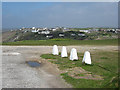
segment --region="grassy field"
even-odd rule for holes
[[[91,53],[92,61],[92,65],[88,65],[82,64],[82,59],[84,54],[82,53],[78,53],[79,59],[78,61],[72,61],[68,59],[70,58],[61,58],[59,54],[59,56],[55,56],[51,54],[44,54],[40,56],[43,58],[44,58],[50,62],[56,64],[60,70],[64,71],[68,71],[66,72],[62,72],[61,75],[65,80],[65,81],[69,83],[75,88],[117,88],[118,86],[118,52],[116,51],[111,52],[101,51],[95,51],[97,52],[93,52]],[[78,76],[76,77],[82,77],[80,76],[88,77],[85,75],[89,75],[88,74],[94,77],[96,75],[100,75],[98,76],[103,78],[103,80],[97,80],[81,78],[77,78],[70,76],[70,73],[73,72],[73,71],[70,70],[74,70],[74,72],[73,74]],[[80,68],[80,67],[86,71],[86,72],[90,72],[88,73],[79,73],[77,72],[81,69],[77,69],[79,70],[75,72],[74,68],[76,68],[76,67]]]
[[[20,41],[12,42],[2,43],[2,45],[55,45],[55,44],[60,46],[65,45],[118,45],[118,39],[114,39],[104,40],[79,40],[65,39],[52,39],[48,40],[30,40]]]

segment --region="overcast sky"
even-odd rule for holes
[[[76,3],[71,2],[67,3],[69,2],[50,2],[52,3],[46,2],[15,2],[3,2],[2,7],[2,14],[3,28],[11,28],[30,27],[34,27],[32,26],[39,27],[53,27],[57,26],[70,27],[76,27],[80,28],[89,27],[118,27],[118,3],[116,2],[94,2],[74,2]]]

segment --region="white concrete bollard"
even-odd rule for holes
[[[57,45],[54,45],[53,48],[52,54],[55,55],[59,55],[58,49]]]
[[[82,62],[82,63],[91,64],[91,58],[89,50],[88,52],[87,50],[84,54],[84,56]]]
[[[61,57],[67,57],[68,55],[67,56],[67,51],[65,46],[62,47]]]
[[[74,61],[72,60],[78,60],[77,51],[75,48],[73,48],[70,53],[70,60]]]

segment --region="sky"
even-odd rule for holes
[[[110,27],[117,28],[118,26],[118,3],[116,2],[3,2],[2,5],[2,27],[5,28],[9,28],[11,29],[24,27],[29,28],[34,26],[35,27],[54,27],[58,26],[65,27],[77,28],[96,27]]]

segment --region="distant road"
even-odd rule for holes
[[[52,46],[2,46],[2,57],[3,55],[2,62],[2,72],[3,70],[2,87],[5,88],[67,88],[72,87],[64,81],[59,75],[59,71],[53,66],[48,64],[44,64],[38,68],[34,68],[27,65],[26,62],[26,61],[34,59],[40,59],[41,61],[40,55],[43,54],[47,53],[51,53],[52,49]],[[105,50],[109,51],[113,50],[117,50],[119,48],[116,46],[81,46],[67,46],[68,53],[73,47],[77,49],[78,52],[83,52],[87,50],[91,51],[91,52],[95,50]],[[59,47],[59,50],[61,50],[61,47]]]

